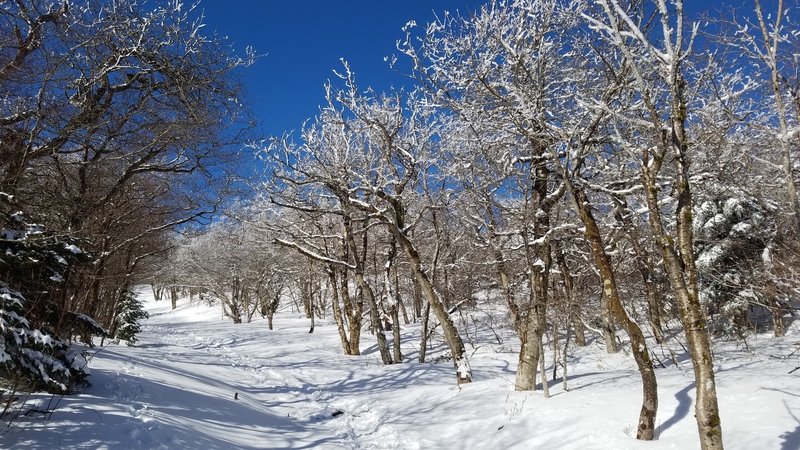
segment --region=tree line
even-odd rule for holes
[[[0,3],[0,293],[0,370],[4,414],[15,400],[15,393],[43,389],[65,393],[86,381],[85,347],[97,336],[133,341],[144,312],[132,292],[133,284],[156,269],[158,258],[172,247],[171,234],[179,225],[210,218],[228,187],[228,171],[240,158],[237,153],[248,128],[246,110],[238,100],[240,89],[235,72],[252,63],[252,54],[235,52],[225,40],[203,32],[198,10],[180,2],[140,3],[134,0],[94,1],[14,0]]]
[[[309,318],[329,310],[337,325],[344,354],[359,354],[362,328],[370,328],[384,364],[402,362],[397,324],[421,321],[420,361],[432,327],[442,333],[458,384],[473,381],[457,311],[482,302],[502,302],[520,341],[515,389],[534,390],[543,367],[545,332],[584,345],[589,331],[602,339],[608,352],[619,352],[618,329],[624,332],[642,378],[642,401],[636,437],[654,439],[658,394],[653,347],[677,339],[691,356],[697,390],[696,415],[702,448],[723,448],[713,367],[712,338],[741,338],[768,329],[781,336],[796,310],[799,214],[796,154],[800,145],[797,4],[754,0],[736,9],[726,6],[689,21],[682,0],[494,0],[468,15],[446,13],[423,27],[409,21],[390,61],[414,79],[408,88],[380,92],[360,84],[346,61],[329,84],[319,113],[296,134],[272,139],[261,149],[267,170],[256,197],[243,203],[222,223],[184,242],[182,264],[205,280],[213,272],[216,292],[235,321],[261,303],[229,297],[241,292],[270,292],[267,298],[280,299],[264,283],[277,283],[302,297]],[[223,248],[242,249],[228,261],[196,255],[224,254]],[[277,263],[270,271],[281,280],[264,278],[263,269]]]

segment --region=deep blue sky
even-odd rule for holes
[[[205,11],[205,20],[210,31],[229,37],[235,48],[240,50],[249,45],[264,56],[252,67],[241,73],[248,93],[247,100],[252,107],[265,137],[281,134],[285,131],[299,129],[303,121],[315,115],[324,98],[324,82],[333,77],[332,70],[342,68],[339,58],[347,58],[362,88],[369,85],[381,90],[401,84],[406,80],[400,74],[389,68],[383,58],[395,53],[395,42],[403,37],[402,27],[411,19],[423,26],[445,10],[468,13],[477,9],[486,0],[218,0],[203,0],[199,7]],[[689,17],[701,10],[716,9],[725,4],[740,3],[744,0],[687,0],[686,5]]]
[[[339,58],[345,58],[349,61],[360,85],[384,89],[404,83],[404,78],[389,67],[383,58],[395,53],[395,42],[403,37],[402,27],[413,18],[421,26],[434,19],[434,11],[440,13],[445,10],[474,11],[484,1],[478,0],[394,0],[390,1],[372,0],[232,0],[226,1],[206,0],[201,3],[208,28],[230,38],[237,50],[249,45],[264,57],[243,73],[249,101],[265,135],[278,135],[286,130],[299,129],[303,121],[315,115],[324,99],[324,82],[334,77],[332,70],[342,68]]]

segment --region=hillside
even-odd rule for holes
[[[218,306],[191,305],[183,298],[175,311],[165,302],[154,302],[148,288],[137,290],[151,315],[136,347],[112,344],[99,348],[91,361],[91,385],[83,392],[59,400],[47,421],[38,410],[48,409],[49,395],[28,399],[19,418],[0,438],[0,447],[35,449],[218,449],[311,448],[390,449],[685,449],[698,447],[692,410],[693,378],[689,362],[658,370],[659,389],[658,440],[640,443],[631,436],[640,403],[639,377],[631,358],[625,354],[607,355],[596,342],[574,351],[569,359],[569,391],[563,391],[560,380],[551,383],[549,399],[540,390],[530,394],[512,391],[516,361],[516,337],[491,322],[488,312],[472,311],[473,343],[469,347],[476,382],[457,388],[449,362],[417,364],[415,350],[417,329],[413,325],[404,328],[404,349],[408,363],[382,367],[367,335],[363,340],[363,357],[340,356],[335,324],[320,319],[314,333],[309,335],[307,318],[286,307],[275,316],[275,331],[268,331],[263,320],[237,326],[222,318]],[[718,386],[726,448],[733,449],[800,449],[800,387],[796,373],[787,373],[798,365],[798,332],[796,323],[786,338],[754,337],[745,346],[716,346]]]

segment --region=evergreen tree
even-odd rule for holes
[[[694,226],[696,237],[695,250],[698,256],[697,263],[700,279],[700,298],[709,315],[711,330],[719,335],[744,336],[749,328],[760,323],[767,315],[764,306],[769,303],[763,280],[758,279],[759,275],[767,271],[765,265],[769,263],[768,246],[775,236],[774,205],[763,203],[745,194],[732,195],[729,188],[722,193],[699,204],[694,210]]]
[[[121,297],[121,301],[118,307],[118,313],[116,317],[115,324],[114,338],[122,341],[126,341],[128,345],[133,345],[138,342],[137,334],[141,332],[141,328],[140,321],[148,318],[149,314],[144,310],[144,306],[141,301],[137,299],[134,293],[126,290]]]
[[[66,393],[74,384],[85,382],[87,375],[84,347],[71,344],[69,339],[73,334],[104,335],[105,331],[91,317],[64,309],[63,305],[51,300],[65,297],[69,292],[65,286],[73,265],[91,261],[91,257],[82,252],[75,242],[49,232],[42,226],[28,223],[20,212],[0,218],[5,226],[0,233],[0,347],[0,377],[7,388],[17,389],[22,386],[31,390],[41,389],[57,393]]]

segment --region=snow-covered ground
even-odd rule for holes
[[[275,317],[275,331],[268,331],[263,320],[237,326],[221,318],[218,307],[191,305],[184,299],[174,312],[167,302],[154,303],[147,289],[139,291],[151,315],[136,347],[109,344],[97,352],[91,362],[91,386],[82,393],[63,398],[47,421],[31,409],[46,409],[50,396],[29,398],[20,418],[0,435],[0,449],[314,449],[689,449],[698,447],[693,411],[694,384],[689,361],[657,371],[659,386],[658,441],[638,442],[633,436],[640,403],[640,382],[632,360],[624,354],[606,355],[597,344],[575,350],[569,361],[569,391],[563,391],[560,381],[551,382],[551,395],[513,392],[516,339],[510,333],[475,325],[471,331],[474,343],[469,345],[475,382],[457,388],[450,362],[381,366],[375,354],[372,335],[365,333],[362,340],[363,357],[341,356],[335,324],[319,320],[314,334],[308,334],[308,320],[286,309]],[[718,389],[726,447],[730,449],[800,449],[800,372],[787,373],[800,364],[800,337],[795,324],[787,338],[753,337],[746,346],[717,346]],[[404,328],[404,351],[415,360],[415,327]]]

